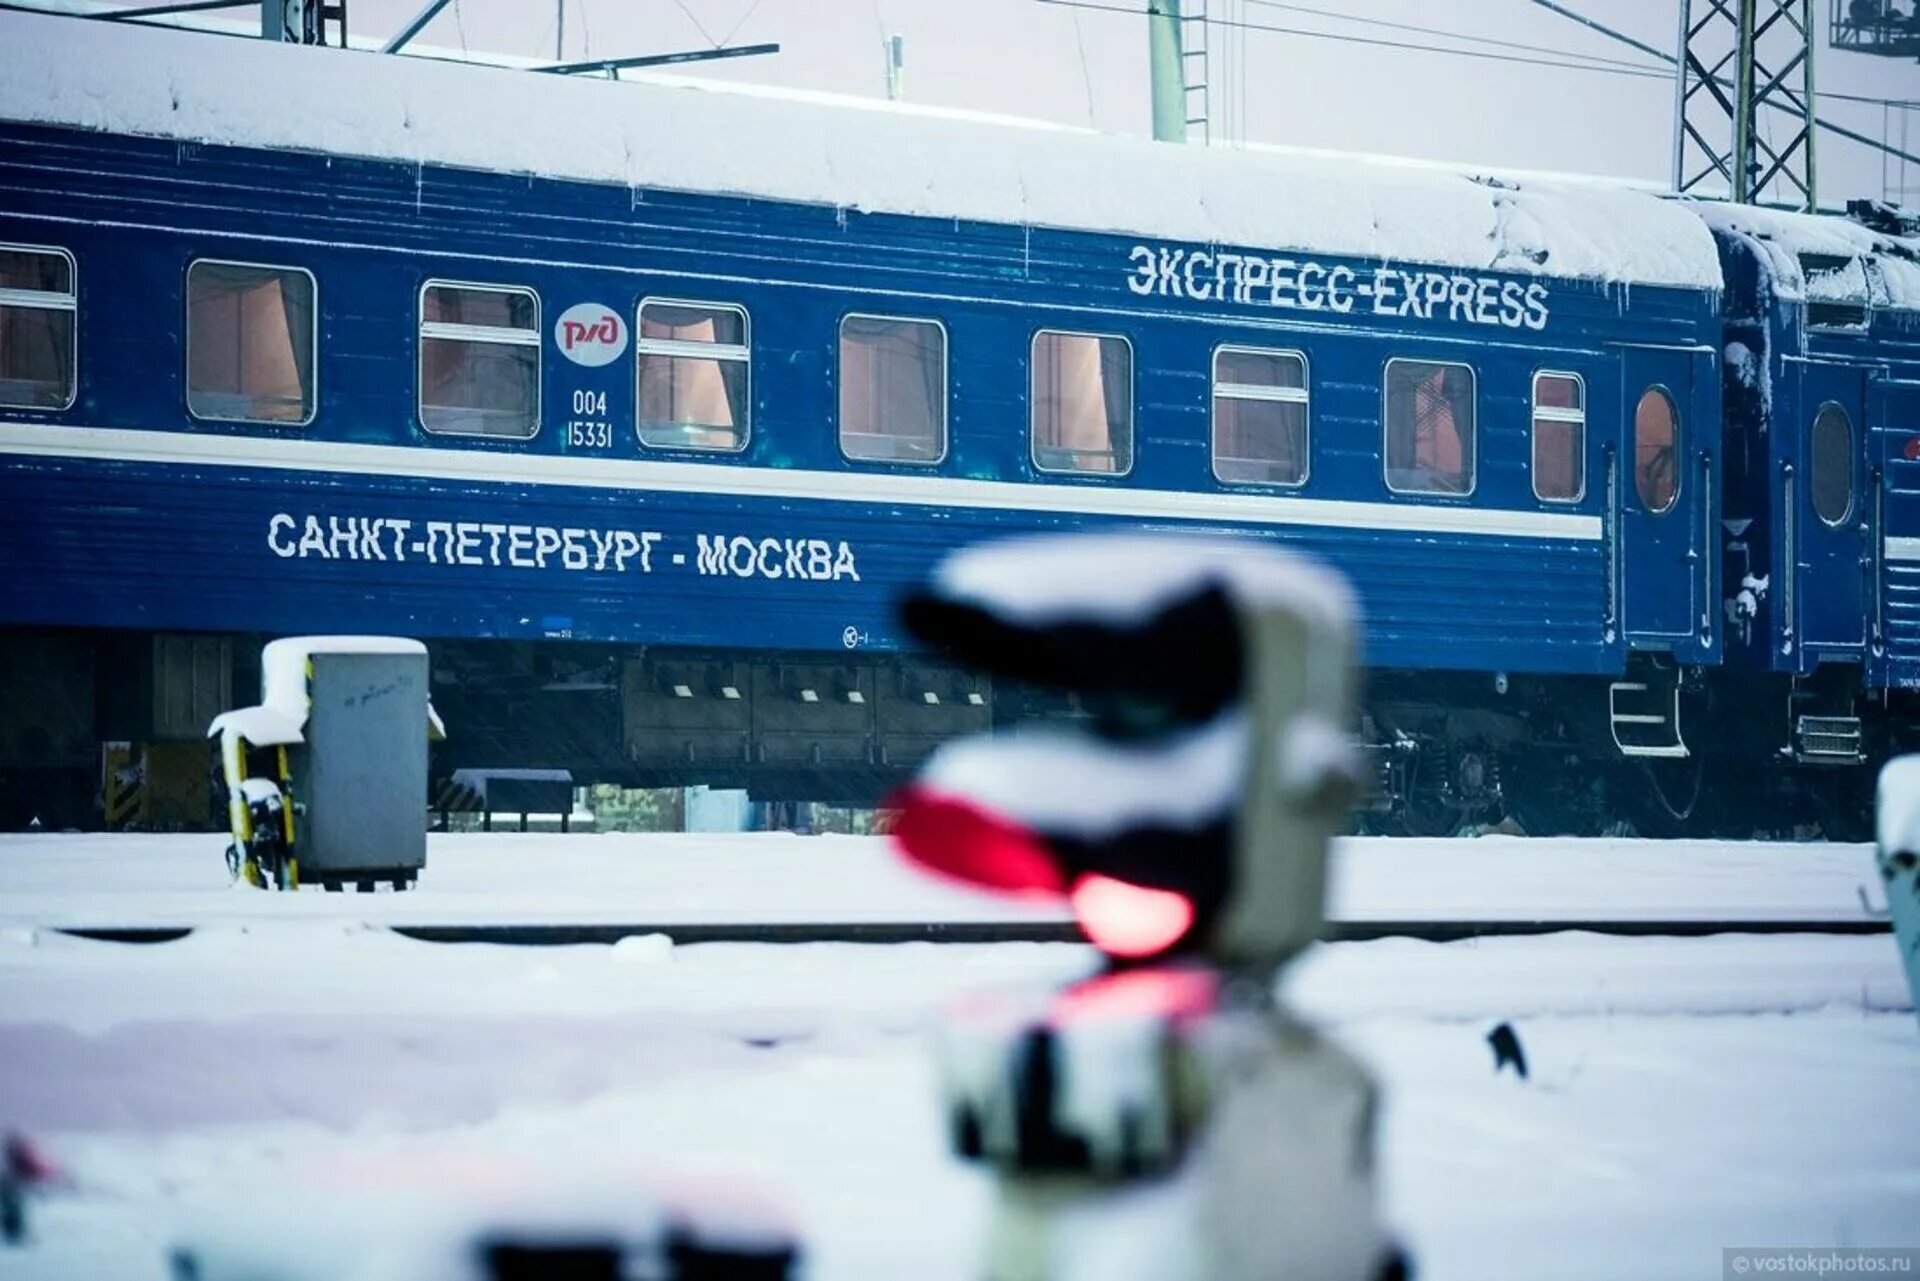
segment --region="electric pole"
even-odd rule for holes
[[[1152,106],[1152,137],[1158,141],[1184,143],[1187,138],[1186,90],[1182,50],[1180,0],[1148,0],[1150,75]]]
[[[1676,82],[1673,178],[1676,191],[1724,193],[1736,202],[1780,204],[1810,211],[1816,208],[1815,34],[1812,25],[1812,0],[1680,0],[1679,53]],[[1762,112],[1778,108],[1787,127],[1777,142],[1761,124]]]

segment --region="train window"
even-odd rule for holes
[[[1301,485],[1309,472],[1309,395],[1306,357],[1300,353],[1223,345],[1214,352],[1212,378],[1212,453],[1214,474],[1222,482],[1238,484]]]
[[[1544,501],[1578,502],[1584,495],[1585,475],[1585,413],[1583,381],[1578,374],[1541,371],[1534,375],[1532,403],[1532,483],[1535,496]]]
[[[1387,361],[1385,380],[1385,481],[1392,492],[1461,495],[1472,493],[1475,482],[1476,381],[1472,367],[1462,364],[1395,359]]]
[[[420,300],[419,411],[421,427],[432,433],[525,439],[533,437],[539,429],[541,335],[538,298],[530,289],[430,282],[423,288]]]
[[[747,312],[735,305],[651,299],[640,304],[637,349],[638,437],[649,447],[737,451],[745,448],[749,435],[750,355]]]
[[[1838,526],[1848,520],[1854,505],[1853,432],[1849,416],[1838,403],[1829,402],[1821,407],[1812,425],[1809,474],[1810,497],[1816,515],[1828,526]]]
[[[76,398],[75,369],[77,297],[74,261],[64,249],[0,246],[0,405],[58,410],[70,407]]]
[[[1650,513],[1659,514],[1672,508],[1678,495],[1679,419],[1674,402],[1662,387],[1649,387],[1637,403],[1634,420],[1635,488],[1642,507]]]
[[[198,259],[189,266],[186,344],[188,409],[196,418],[301,425],[312,420],[315,405],[316,287],[313,275],[302,269]]]
[[[901,463],[938,463],[946,453],[946,333],[935,321],[852,314],[842,318],[839,336],[839,437],[842,450],[849,459]]]
[[[1039,471],[1122,475],[1131,470],[1133,425],[1131,344],[1124,337],[1042,330],[1035,334],[1031,344],[1030,407],[1030,438],[1033,463]]]

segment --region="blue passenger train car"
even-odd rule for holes
[[[1339,565],[1363,600],[1379,824],[1426,831],[1510,812],[1531,828],[1588,829],[1623,811],[1644,828],[1711,822],[1716,768],[1797,797],[1838,828],[1920,671],[1920,502],[1889,355],[1862,362],[1855,394],[1785,349],[1828,339],[1775,277],[1777,227],[1742,230],[1636,190],[1282,154],[1177,149],[984,119],[677,83],[617,84],[2,14],[0,35],[35,56],[0,91],[0,821],[96,821],[102,745],[123,742],[178,779],[170,816],[189,822],[202,728],[246,683],[260,636],[355,629],[426,637],[451,734],[437,765],[569,767],[580,780],[740,783],[768,796],[870,800],[950,733],[1074,711],[1032,691],[991,688],[904,644],[892,602],[950,547],[1022,531],[1116,524],[1283,540]],[[1846,405],[1853,485],[1837,522],[1768,513],[1764,468],[1799,459],[1795,423],[1813,401]],[[1912,350],[1915,313],[1869,303],[1846,351]],[[1723,720],[1815,717],[1753,758],[1697,712]],[[1796,537],[1801,572],[1767,577],[1775,539]],[[1853,597],[1835,569],[1859,545]]]
[[[1768,756],[1826,770],[1829,826],[1846,827],[1835,806],[1856,812],[1866,804],[1859,762],[1883,756],[1911,734],[1911,693],[1920,682],[1920,372],[1920,221],[1895,209],[1858,201],[1845,218],[1726,206],[1699,207],[1720,243],[1726,280],[1725,425],[1728,482],[1724,516],[1730,667],[1713,688],[1712,723],[1725,729],[1728,770],[1758,804],[1774,780]]]

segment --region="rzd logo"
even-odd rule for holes
[[[620,357],[627,348],[627,327],[619,314],[612,309],[596,303],[581,303],[567,309],[555,320],[554,339],[562,354],[575,363],[587,367],[603,366]]]

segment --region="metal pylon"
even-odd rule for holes
[[[1211,141],[1210,102],[1211,57],[1208,37],[1209,25],[1206,0],[1184,0],[1180,14],[1181,54],[1181,73],[1185,119],[1190,138],[1197,128],[1203,143]]]
[[[1679,59],[1676,94],[1673,176],[1676,191],[1724,194],[1739,202],[1781,204],[1812,211],[1816,201],[1813,0],[1680,0]]]

